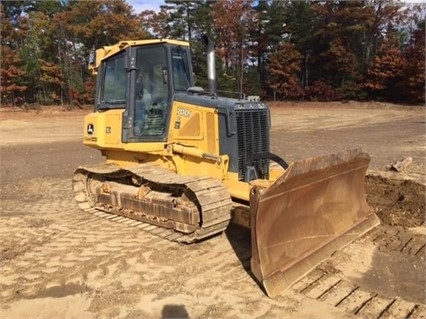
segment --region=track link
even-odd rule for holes
[[[424,304],[417,303],[408,301],[401,298],[394,298],[385,296],[373,291],[369,291],[351,282],[339,277],[338,275],[325,272],[319,269],[312,272],[293,285],[293,289],[310,298],[321,301],[350,313],[357,315],[363,318],[381,319],[388,318],[426,318],[426,308]]]
[[[106,219],[136,227],[155,235],[171,241],[186,243],[192,243],[221,232],[227,228],[231,217],[232,201],[228,191],[220,182],[210,177],[188,176],[182,176],[151,164],[143,164],[133,167],[124,169],[112,164],[105,163],[98,165],[79,167],[75,172],[73,179],[73,188],[78,205],[84,211]]]
[[[426,239],[425,235],[424,227],[419,227],[416,229],[420,229],[423,231],[421,233],[409,232],[405,231],[402,227],[394,227],[390,228],[384,228],[375,231],[374,235],[375,235],[372,239],[375,246],[377,246],[379,251],[386,252],[391,252],[398,251],[403,254],[411,256],[415,258],[424,258],[426,251]]]

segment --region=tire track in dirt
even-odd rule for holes
[[[245,318],[264,316],[280,316],[298,311],[307,301],[330,316],[355,318],[423,318],[425,313],[425,305],[419,301],[408,300],[405,296],[372,289],[356,276],[348,275],[341,264],[354,262],[364,251],[355,252],[367,244],[371,250],[401,258],[423,262],[425,238],[422,226],[412,230],[399,227],[382,226],[335,255],[325,264],[318,268],[274,300],[268,299],[255,282],[249,270],[250,250],[250,233],[232,226],[225,234],[194,245],[184,245],[170,242],[131,226],[121,219],[121,224],[80,211],[72,199],[70,182],[66,179],[37,181],[37,186],[22,187],[22,192],[34,200],[30,203],[10,200],[2,201],[2,210],[11,213],[4,217],[0,239],[4,243],[10,242],[11,257],[0,259],[0,297],[6,310],[26,300],[43,300],[47,298],[64,298],[72,296],[85,296],[89,301],[88,312],[114,317],[123,311],[130,315],[151,318],[163,308],[165,303],[184,304],[193,317],[216,317],[231,316]],[[31,197],[41,190],[42,195]]]
[[[298,304],[292,296],[282,297],[284,304],[266,298],[246,269],[249,256],[247,232],[231,232],[194,245],[183,245],[167,241],[128,225],[103,219],[80,211],[70,195],[71,187],[68,180],[54,180],[44,179],[37,182],[20,185],[19,193],[33,199],[31,204],[10,199],[1,202],[1,209],[8,212],[1,225],[0,240],[4,244],[9,238],[12,257],[0,259],[0,295],[2,311],[6,319],[18,309],[24,312],[29,307],[36,307],[28,312],[37,314],[37,306],[50,299],[59,305],[70,297],[76,303],[86,305],[89,300],[87,313],[101,313],[106,317],[116,317],[123,311],[128,313],[131,317],[140,315],[147,318],[156,317],[166,304],[184,304],[193,317],[222,317],[226,315],[248,318],[276,313],[291,313]],[[39,303],[29,304],[33,300]]]
[[[426,308],[424,304],[410,302],[400,298],[394,297],[386,297],[374,291],[367,290],[363,287],[361,287],[336,274],[331,274],[317,269],[292,286],[291,288],[306,296],[326,303],[337,308],[342,309],[347,313],[357,315],[363,318],[426,318]]]
[[[7,255],[2,254],[1,264],[2,268],[1,285],[2,290],[1,295],[4,300],[9,300],[20,294],[24,298],[33,298],[53,284],[63,285],[67,282],[82,276],[89,270],[105,267],[109,264],[113,264],[123,256],[141,250],[141,245],[153,238],[138,238],[138,232],[131,232],[125,227],[114,225],[90,215],[82,215],[72,201],[68,198],[67,193],[70,189],[69,183],[62,180],[59,184],[47,182],[55,191],[48,194],[31,205],[16,205],[12,208],[13,202],[2,202],[2,211],[13,211],[17,217],[3,218],[2,232],[0,236],[5,248],[11,252]]]
[[[424,304],[407,301],[402,298],[386,297],[374,291],[370,291],[340,276],[316,269],[293,286],[293,290],[307,297],[314,299],[343,310],[350,314],[358,315],[364,318],[426,318],[426,308]],[[421,233],[410,233],[401,227],[391,228],[382,227],[373,231],[364,241],[372,242],[381,252],[407,254],[423,260],[422,252],[426,245],[426,236]],[[238,247],[245,247],[241,250],[235,249],[234,253],[239,257],[240,263],[235,260],[233,269],[223,263],[223,255],[231,255],[232,251],[227,246],[221,254],[212,257],[209,252],[203,253],[197,252],[197,256],[190,258],[191,262],[185,268],[208,259],[210,267],[204,273],[197,272],[198,275],[211,279],[217,275],[231,277],[237,282],[243,273],[241,268],[249,271],[250,253],[250,247],[246,243],[250,241],[249,234],[241,241],[244,236],[240,234]],[[228,305],[231,310],[235,305],[235,298],[223,298],[227,294],[222,292],[215,297],[221,300],[232,300],[232,304]],[[206,281],[193,285],[200,290],[205,289]],[[121,218],[116,221],[131,226],[131,221]],[[112,217],[100,212],[99,216],[109,219]],[[140,225],[133,225],[134,228]]]
[[[328,304],[362,318],[426,318],[426,311],[424,285],[424,279],[412,284],[419,286],[419,295],[415,298],[405,294],[396,288],[392,290],[385,290],[379,285],[375,286],[374,281],[372,285],[365,284],[373,277],[363,274],[368,278],[357,278],[350,268],[362,267],[358,259],[366,250],[361,246],[374,245],[381,259],[383,253],[390,255],[399,263],[407,263],[407,270],[423,266],[425,261],[424,248],[426,241],[426,230],[423,226],[412,229],[399,227],[379,226],[379,227],[347,247],[341,252],[337,252],[333,257],[318,267],[305,277],[293,285],[292,289],[308,297]],[[374,271],[379,271],[379,281],[384,282],[388,281],[392,285],[392,278],[388,278],[378,267]],[[346,260],[349,254],[355,255],[351,260]],[[402,275],[398,280],[404,280]],[[377,276],[376,272],[371,276]],[[415,273],[420,270],[414,269]],[[346,267],[345,263],[350,265]]]
[[[421,227],[413,228],[413,232],[407,232],[405,228],[399,227],[395,227],[393,228],[382,228],[376,231],[372,239],[373,243],[377,246],[378,250],[384,252],[390,252],[397,251],[417,258],[424,259],[425,254],[426,238],[425,227]]]
[[[101,300],[107,297],[105,293],[93,292],[98,288],[107,284],[118,285],[112,277],[118,276],[121,285],[132,285],[143,280],[142,286],[158,289],[158,277],[167,278],[167,273],[173,272],[173,267],[165,265],[161,271],[162,255],[169,259],[174,255],[188,261],[199,253],[193,249],[188,250],[164,241],[158,241],[157,237],[145,233],[138,229],[100,219],[96,216],[80,212],[74,202],[68,198],[69,185],[65,181],[58,182],[45,182],[44,187],[51,186],[54,191],[49,192],[30,205],[16,205],[16,201],[2,201],[2,210],[11,212],[15,217],[6,218],[3,227],[9,231],[0,235],[3,243],[7,237],[14,238],[9,245],[14,254],[11,258],[2,258],[1,294],[2,300],[6,302],[22,298],[27,299],[37,298],[51,294],[55,291],[66,290],[70,293],[76,293],[71,287],[80,287],[81,292],[90,291]],[[210,259],[208,250],[200,258]],[[41,217],[45,222],[38,225],[34,225]],[[134,270],[128,270],[130,264]],[[84,285],[75,284],[84,281]],[[190,266],[183,264],[181,268]],[[29,231],[21,232],[32,227]],[[156,266],[151,269],[150,264]],[[30,194],[31,190],[25,189]]]

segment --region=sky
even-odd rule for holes
[[[144,10],[150,10],[159,11],[160,5],[164,4],[166,2],[163,0],[127,0],[128,3],[134,8],[135,12],[135,13],[139,13]],[[424,3],[426,0],[403,0],[404,2],[411,3]]]
[[[144,10],[150,10],[159,11],[160,5],[164,4],[164,0],[127,0],[127,3],[131,5],[134,9],[135,13],[139,13]]]

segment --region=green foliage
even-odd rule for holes
[[[136,13],[126,0],[66,1],[35,0],[31,1],[1,1],[1,102],[17,105],[35,102],[42,104],[84,104],[93,102],[94,80],[87,71],[87,58],[90,50],[125,39],[172,38],[190,40],[194,68],[198,86],[207,87],[207,74],[205,48],[200,39],[203,34],[209,34],[216,46],[216,69],[218,90],[239,91],[268,98],[325,100],[346,99],[377,99],[398,102],[425,103],[425,8],[391,0],[348,1],[338,0],[334,1],[206,0],[181,1],[165,0],[159,12],[147,11]]]
[[[264,94],[259,77],[260,75],[257,68],[255,66],[251,66],[246,69],[244,79],[245,79],[244,84],[244,89],[243,91],[249,95],[262,96],[262,98]]]
[[[217,75],[217,85],[218,91],[227,92],[236,92],[235,87],[235,77],[225,71],[218,74]],[[235,96],[236,95],[232,96],[235,97]]]
[[[336,89],[336,96],[345,100],[357,100],[362,101],[367,99],[368,94],[363,88],[360,84],[353,81],[345,81],[340,88]]]
[[[124,39],[136,39],[145,38],[147,34],[132,11],[132,7],[123,0],[104,0],[92,2],[86,1],[69,1],[65,2],[42,0],[44,1],[10,1],[1,3],[2,21],[1,27],[2,37],[1,45],[2,57],[2,99],[12,104],[17,100],[29,103],[36,102],[42,104],[84,104],[93,101],[93,88],[91,76],[88,72],[86,58],[92,48],[111,44]]]

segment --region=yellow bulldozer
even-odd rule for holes
[[[97,77],[94,111],[85,117],[84,132],[84,144],[100,150],[107,160],[99,165],[83,166],[76,169],[73,179],[75,198],[81,209],[122,219],[151,233],[169,240],[190,244],[223,232],[231,221],[251,229],[251,271],[270,297],[276,296],[336,251],[377,225],[379,220],[366,203],[364,191],[364,178],[371,158],[361,150],[346,150],[341,153],[299,160],[288,164],[277,156],[270,153],[270,112],[267,105],[256,98],[238,94],[233,98],[217,96],[214,47],[209,37],[205,36],[208,73],[208,90],[194,86],[189,42],[164,39],[125,41],[98,49],[91,57],[89,67]]]

